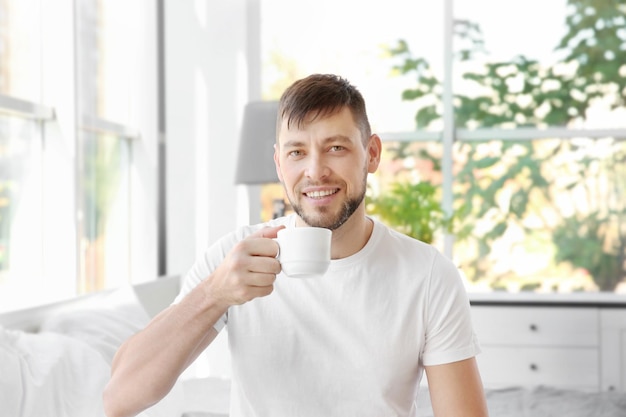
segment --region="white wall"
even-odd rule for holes
[[[133,141],[132,147],[131,196],[132,200],[130,206],[133,211],[131,215],[131,252],[130,275],[134,283],[152,280],[157,275],[158,221],[156,208],[158,203],[158,126],[156,122],[158,117],[158,94],[154,86],[158,85],[157,74],[152,63],[156,62],[158,45],[155,38],[157,31],[157,17],[156,2],[149,0],[141,0],[141,6],[134,6],[147,16],[141,22],[141,27],[135,21],[134,34],[141,39],[136,42],[142,47],[136,53],[142,56],[139,60],[144,66],[128,74],[131,76],[130,84],[138,91],[132,96],[142,98],[131,107],[135,110],[131,116],[132,126],[137,126],[141,133],[140,140]]]
[[[165,45],[167,182],[167,274],[182,274],[188,271],[197,256],[211,243],[221,236],[233,230],[237,223],[237,191],[233,181],[242,109],[248,98],[248,77],[246,53],[246,0],[220,1],[197,0],[185,1],[165,0]]]
[[[238,195],[246,195],[234,185],[234,179],[241,120],[245,103],[260,96],[258,46],[258,0],[203,0],[187,1],[165,0],[165,49],[166,157],[167,275],[185,274],[199,255],[212,243],[238,226]],[[182,377],[230,377],[230,359],[225,330]]]

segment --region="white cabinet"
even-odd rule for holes
[[[601,390],[618,390],[626,392],[626,309],[607,308],[601,310],[601,350],[600,354],[601,360]]]
[[[548,386],[590,391],[607,390],[626,390],[626,297],[623,306],[611,306],[594,303],[572,303],[558,302],[517,305],[513,303],[472,303],[472,314],[476,333],[483,351],[477,358],[484,384],[486,388]]]

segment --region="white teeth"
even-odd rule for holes
[[[331,195],[335,193],[337,191],[335,190],[328,190],[324,191],[315,191],[305,194],[309,197],[314,198],[319,198]]]

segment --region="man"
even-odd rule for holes
[[[382,147],[380,138],[371,132],[362,95],[344,79],[333,75],[312,75],[293,84],[282,96],[279,106],[274,160],[278,174],[295,214],[237,230],[214,244],[190,271],[174,304],[156,317],[147,327],[122,345],[114,359],[111,380],[103,396],[108,417],[132,416],[160,400],[169,391],[181,373],[211,343],[222,328],[227,325],[233,370],[230,416],[413,416],[422,372],[426,370],[435,416],[487,416],[482,385],[474,357],[479,351],[472,328],[468,300],[456,267],[430,246],[393,231],[366,215],[364,202],[367,176],[378,168]],[[281,227],[323,227],[332,230],[331,265],[323,278],[295,279],[282,275],[274,239]]]

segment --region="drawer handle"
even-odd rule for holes
[[[530,324],[529,329],[534,332],[536,332],[538,330],[538,326],[535,324]]]
[[[529,368],[530,368],[531,371],[536,371],[538,370],[538,366],[536,364],[532,363],[531,363]]]

